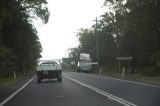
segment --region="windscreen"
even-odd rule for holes
[[[43,63],[39,66],[53,66],[57,65],[57,63]]]

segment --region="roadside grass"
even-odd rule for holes
[[[133,74],[130,73],[125,71],[123,79],[122,76],[122,70],[120,71],[119,72],[116,68],[114,69],[103,68],[102,70],[97,68],[94,68],[94,74],[97,75],[103,76],[116,78],[121,79],[133,81],[145,83],[150,84],[160,85],[160,76],[147,76],[149,75],[142,73],[144,72],[144,68],[143,70],[138,69],[140,70],[135,70],[135,73]],[[67,69],[69,70],[64,69],[67,71],[72,72],[76,72],[76,70],[72,69]],[[148,69],[146,70],[145,68],[146,72]]]
[[[0,78],[0,87],[4,87],[13,83],[19,79],[17,78],[15,79],[11,77],[7,77],[9,78]]]
[[[136,70],[134,74],[133,74],[126,72],[124,73],[124,77],[122,78],[122,71],[118,72],[120,71],[116,70],[108,69],[104,68],[101,72],[100,74],[100,70],[95,70],[94,74],[97,74],[103,76],[107,76],[117,78],[119,79],[124,79],[134,81],[146,83],[160,85],[160,76],[147,76],[146,74],[140,73],[144,71],[142,70]]]
[[[26,76],[33,74],[33,73],[24,74],[20,73],[22,74],[17,74],[16,78],[15,78],[12,76],[5,78],[0,78],[0,87],[6,87],[16,82],[17,81],[24,79]]]

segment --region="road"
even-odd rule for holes
[[[57,80],[44,80],[39,85],[36,81],[36,78],[33,78],[30,83],[14,96],[5,103],[4,106],[160,106],[160,86],[155,86],[138,83],[129,81],[115,79],[113,78],[97,76],[95,75],[82,73],[68,72],[63,72],[63,81],[59,83]]]

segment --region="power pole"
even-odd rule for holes
[[[66,49],[65,51],[65,59],[66,57]]]
[[[97,31],[97,16],[95,22],[96,20],[96,24],[95,33],[96,38],[96,42],[97,44],[96,43],[97,51],[97,56],[98,68],[99,70],[99,43]]]

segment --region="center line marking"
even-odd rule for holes
[[[65,78],[69,79],[79,84],[92,90],[102,95],[104,95],[104,96],[116,101],[119,103],[120,103],[126,106],[137,106],[139,105],[134,104],[123,99],[115,96],[111,94],[101,90],[95,87],[84,83],[74,79],[70,77],[65,74],[65,75],[62,76],[67,77]]]

